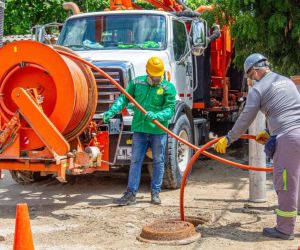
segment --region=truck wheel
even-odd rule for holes
[[[183,174],[192,155],[192,151],[189,147],[173,138],[174,137],[169,136],[168,138],[166,159],[164,179],[163,182],[163,188],[176,189],[180,187]],[[186,140],[186,141],[193,142],[191,128],[190,123],[186,115],[182,114],[176,122],[172,131],[180,137]]]
[[[40,181],[48,179],[52,177],[52,174],[47,175],[45,176],[41,176],[40,172],[26,171],[11,170],[10,173],[13,180],[19,184],[23,184],[24,185],[29,184]]]

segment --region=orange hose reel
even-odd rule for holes
[[[5,58],[5,60],[1,60],[0,75],[2,78],[0,80],[0,115],[2,124],[9,121],[18,109],[12,98],[12,93],[15,88],[32,89],[36,89],[38,93],[43,99],[41,106],[43,111],[57,129],[69,141],[79,135],[91,120],[96,108],[97,102],[97,87],[94,78],[90,69],[84,65],[65,56],[59,54],[49,46],[33,41],[20,41],[11,43],[0,49],[0,58]],[[20,132],[20,150],[31,150],[39,148],[45,145],[29,125],[26,121],[22,121]]]

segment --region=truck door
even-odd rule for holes
[[[177,91],[180,99],[186,103],[191,107],[193,102],[192,97],[192,83],[193,85],[192,78],[192,61],[189,42],[188,38],[188,34],[184,22],[174,19],[173,20],[173,46],[174,58],[176,62],[172,65],[174,65],[174,72]]]

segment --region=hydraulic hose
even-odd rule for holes
[[[208,44],[217,39],[221,36],[220,27],[218,25],[214,24],[212,28],[213,28],[213,30],[212,34],[208,37],[207,36],[207,40]]]
[[[151,121],[161,129],[177,140],[181,142],[196,151],[196,152],[191,159],[187,166],[182,178],[180,193],[180,210],[181,220],[185,220],[184,211],[184,189],[186,184],[186,180],[189,173],[193,165],[200,155],[202,154],[227,165],[246,170],[261,171],[270,172],[273,170],[270,168],[255,167],[237,163],[217,156],[206,151],[205,150],[210,147],[223,137],[214,139],[201,147],[200,148],[181,138],[177,135],[163,126],[162,124],[155,120]],[[124,88],[110,76],[105,72],[99,68],[94,65],[75,55],[64,51],[56,51],[60,54],[70,57],[83,63],[109,80],[131,101],[142,113],[146,114],[148,112],[129,94],[128,94]],[[244,139],[255,139],[255,136],[251,135],[242,135],[241,138]]]

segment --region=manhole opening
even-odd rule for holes
[[[186,221],[192,224],[196,227],[200,225],[203,225],[209,222],[209,219],[204,217],[196,216],[185,216],[185,221]]]

